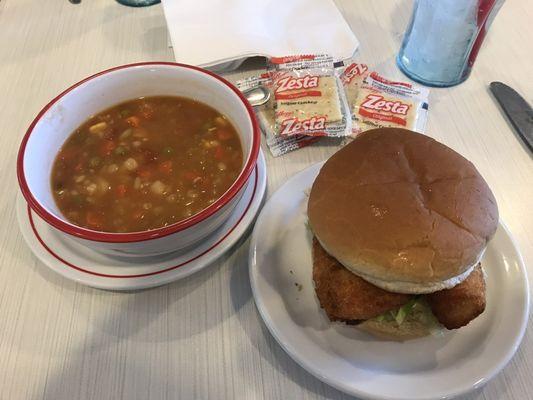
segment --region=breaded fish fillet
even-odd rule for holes
[[[486,304],[486,300],[485,296],[486,292],[485,282],[483,272],[479,263],[469,276],[461,283],[453,288],[440,291],[427,295],[426,298],[431,308],[433,313],[440,323],[448,329],[456,329],[466,325],[478,316],[484,311]]]
[[[320,304],[332,321],[342,321],[351,323],[372,318],[391,310],[397,309],[409,301],[414,296],[388,292],[371,284],[349,271],[323,249],[316,238],[313,238],[313,279]]]

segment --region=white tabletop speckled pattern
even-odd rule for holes
[[[77,6],[66,0],[0,0],[0,149],[0,180],[5,183],[0,195],[0,250],[0,399],[211,399],[341,399],[349,397],[315,379],[289,358],[269,334],[256,311],[251,292],[247,268],[248,240],[243,240],[218,263],[186,279],[160,288],[132,293],[114,293],[92,289],[64,279],[41,264],[29,250],[17,228],[14,204],[18,192],[14,164],[19,143],[32,118],[54,95],[81,78],[111,66],[146,60],[173,60],[172,50],[167,47],[167,34],[161,5],[138,9],[122,7],[112,0],[84,0]],[[522,252],[529,275],[533,280],[533,161],[523,145],[519,142],[486,89],[491,80],[500,80],[514,87],[532,103],[533,36],[533,8],[528,0],[507,1],[494,22],[469,81],[455,88],[432,90],[427,133],[460,152],[475,163],[492,188],[498,201],[501,218],[511,230]],[[336,0],[339,7],[361,43],[359,58],[389,76],[402,77],[393,62],[410,12],[411,0]],[[533,399],[533,330],[529,329],[518,352],[507,368],[483,389],[465,398],[469,400]],[[289,177],[310,164],[328,158],[338,147],[323,143],[274,159],[267,153],[269,195]],[[249,73],[254,63],[246,63],[241,71],[229,75],[230,79]]]

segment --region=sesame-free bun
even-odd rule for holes
[[[488,242],[495,232],[498,221],[498,211],[495,199],[487,184],[472,163],[453,150],[427,136],[403,129],[381,128],[365,132],[335,154],[324,164],[311,189],[308,205],[308,216],[311,229],[325,250],[349,270],[379,286],[381,282],[395,282],[423,284],[445,281],[462,274],[477,263]]]

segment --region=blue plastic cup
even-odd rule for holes
[[[397,58],[397,63],[402,72],[414,80],[428,86],[446,87],[456,85],[466,80],[469,75],[486,33],[493,19],[505,0],[416,0],[410,22],[406,31],[400,51]]]

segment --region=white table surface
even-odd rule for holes
[[[349,397],[315,379],[289,358],[268,333],[255,308],[248,279],[247,264],[248,241],[244,241],[219,262],[193,276],[165,287],[133,293],[112,293],[80,286],[51,272],[34,257],[18,232],[14,204],[18,192],[14,164],[19,143],[30,121],[47,101],[71,84],[92,73],[115,65],[146,60],[172,60],[161,5],[140,9],[123,7],[110,0],[83,0],[79,6],[64,0],[0,0],[0,180],[5,183],[0,195],[0,216],[3,227],[0,231],[0,399],[323,399],[340,399]],[[533,279],[533,161],[516,137],[486,89],[492,80],[507,82],[532,102],[533,88],[533,8],[529,0],[508,0],[493,24],[469,81],[452,89],[432,90],[427,134],[454,148],[475,163],[494,191],[502,218],[513,233],[528,268],[529,278]],[[361,43],[359,58],[392,77],[401,77],[393,62],[410,12],[411,1],[367,0],[340,0],[336,1]],[[529,329],[516,356],[502,373],[481,390],[466,399],[533,399],[533,329]],[[274,159],[267,154],[270,194],[289,177],[310,164],[328,158],[337,148],[323,143]]]

